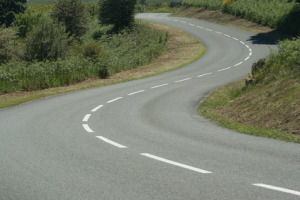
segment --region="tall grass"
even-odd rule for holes
[[[59,59],[56,61],[50,61],[46,60],[41,62],[34,61],[30,62],[12,60],[5,64],[0,65],[0,94],[17,91],[31,91],[67,85],[82,81],[88,78],[97,78],[95,77],[105,78],[108,76],[121,71],[131,69],[149,62],[158,56],[165,48],[166,42],[168,39],[168,33],[155,30],[143,24],[137,24],[133,31],[125,30],[119,34],[111,35],[104,35],[96,41],[91,39],[82,44],[73,46],[73,49],[65,59]]]
[[[293,0],[239,0],[235,2],[231,3],[225,4],[223,0],[183,0],[183,4],[189,6],[193,6],[200,7],[205,9],[218,10],[237,16],[248,19],[254,22],[265,25],[270,27],[279,29],[282,31],[294,34],[295,35],[300,34],[300,4]]]

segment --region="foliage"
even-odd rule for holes
[[[68,44],[69,40],[66,32],[66,28],[62,25],[55,22],[50,18],[46,16],[42,16],[37,25],[33,28],[31,32],[28,33],[26,40],[26,52],[25,56],[28,61],[36,60],[41,61],[47,59],[52,60],[56,60],[59,58],[63,58],[66,54],[68,48]]]
[[[35,12],[29,9],[28,9],[24,12],[26,13],[16,15],[16,19],[13,25],[18,28],[18,36],[22,38],[25,38],[28,32],[30,32],[34,26],[38,24],[39,20],[42,15],[42,12]]]
[[[68,41],[66,34],[61,42],[58,36],[63,35],[65,30],[62,25],[56,24],[48,17],[43,16],[38,24],[28,35],[26,42],[26,50],[31,54],[26,57],[30,62],[11,60],[4,64],[0,65],[0,94],[21,90],[30,91],[66,85],[82,81],[88,78],[98,77],[105,78],[120,71],[131,69],[149,62],[158,56],[165,48],[166,43],[168,39],[168,32],[157,31],[141,24],[135,25],[132,31],[124,30],[117,34],[104,35],[96,41],[91,38],[84,41],[84,44],[75,43],[64,59],[60,58],[65,55],[58,56],[54,53],[66,53],[65,49]],[[50,34],[45,34],[48,29]],[[39,59],[43,56],[45,59]],[[41,47],[45,44],[45,48]],[[59,46],[61,44],[65,45]],[[32,61],[29,60],[36,59]]]
[[[299,80],[300,76],[300,37],[299,37],[292,40],[287,40],[279,42],[279,51],[277,52],[272,52],[271,54],[268,58],[264,67],[255,74],[254,73],[255,80],[256,78],[256,83],[263,81],[269,81],[273,79],[277,79],[277,77],[298,78]]]
[[[41,5],[48,5],[57,3],[58,0],[28,0],[28,5],[34,5],[32,6]],[[87,4],[94,4],[98,2],[98,0],[81,0],[82,3]]]
[[[5,28],[4,26],[0,26],[0,64],[3,63],[7,62],[13,55],[12,51],[12,44],[15,39],[16,39],[16,34],[17,34],[15,30],[11,28]]]
[[[134,11],[137,0],[100,0],[99,3],[100,8],[99,11],[99,20],[101,24],[107,25],[111,24],[114,25],[114,30],[117,32],[127,27],[127,28],[131,28],[133,26],[134,22]]]
[[[15,14],[22,13],[24,12],[26,8],[26,4],[27,0],[0,0],[0,25],[6,24],[4,25],[8,26],[12,25],[11,24],[15,19]]]
[[[84,4],[82,4],[80,0],[59,0],[55,5],[55,6],[52,10],[51,17],[55,19],[59,22],[64,24],[66,27],[66,31],[72,36],[80,36],[84,34],[86,30],[87,18],[87,17]]]
[[[189,6],[194,6],[212,10],[220,10],[224,12],[250,20],[254,22],[274,28],[280,29],[281,31],[296,35],[300,34],[300,6],[298,2],[287,0],[266,0],[262,1],[252,0],[240,0],[236,1],[230,0],[225,1],[223,0],[183,0],[183,4]]]

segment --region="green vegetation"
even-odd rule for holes
[[[45,5],[49,5],[57,3],[60,0],[26,0],[28,1],[28,5],[30,6]],[[98,0],[81,0],[82,3],[87,4],[94,4],[98,2]]]
[[[130,29],[128,28],[129,24],[125,24],[118,28],[118,33],[113,33],[113,26],[109,25],[101,26],[94,11],[97,10],[97,6],[84,7],[78,0],[61,0],[54,6],[50,7],[46,6],[39,10],[36,8],[30,8],[23,14],[16,15],[16,21],[12,27],[0,27],[0,95],[11,92],[20,91],[31,91],[73,84],[91,78],[106,78],[120,71],[131,69],[150,62],[154,59],[166,49],[166,43],[169,37],[168,32],[158,31],[151,28],[143,24],[130,22]],[[133,14],[129,14],[130,19]],[[18,35],[16,30],[19,30]]]
[[[15,19],[15,14],[22,13],[25,11],[26,7],[26,0],[0,0],[0,25],[5,24],[6,26],[10,26],[11,24]]]
[[[99,20],[101,24],[108,25],[113,25],[114,32],[118,32],[126,27],[131,28],[134,23],[134,15],[135,7],[137,0],[100,0],[98,4],[100,8],[99,9]]]
[[[182,3],[187,6],[201,7],[202,8],[212,10],[217,10],[247,19],[260,24],[268,26],[273,28],[278,29],[283,32],[291,34],[296,35],[300,34],[300,5],[298,1],[292,0],[264,0],[266,1],[248,0],[227,1],[221,0],[183,0]]]
[[[300,143],[300,72],[300,37],[291,41],[287,40],[279,43],[279,52],[274,52],[267,58],[264,66],[258,69],[253,69],[251,75],[254,79],[253,83],[245,86],[242,80],[228,85],[212,92],[203,102],[199,108],[199,112],[204,116],[210,119],[220,125],[243,133],[277,139],[285,141]]]
[[[51,17],[64,25],[65,25],[67,33],[72,36],[78,37],[82,35],[86,32],[87,26],[86,28],[87,22],[87,14],[85,10],[85,5],[79,0],[67,1],[69,0],[62,0],[55,4],[55,5],[51,12]]]

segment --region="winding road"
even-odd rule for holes
[[[181,29],[194,36],[204,43],[207,49],[206,54],[200,59],[180,69],[156,76],[124,83],[65,94],[36,101],[5,109],[0,110],[0,200],[94,200],[118,199],[125,200],[165,200],[169,199],[188,200],[292,200],[300,199],[300,145],[240,134],[214,125],[197,114],[197,108],[202,98],[210,91],[225,84],[246,76],[253,62],[269,54],[271,43],[247,32],[195,19],[170,17],[165,14],[139,14],[137,18],[152,21]]]

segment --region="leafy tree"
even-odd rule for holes
[[[100,7],[99,12],[99,17],[100,23],[107,25],[110,24],[114,25],[114,29],[117,33],[118,32],[126,27],[131,28],[134,23],[134,11],[137,0],[99,0],[98,4],[99,4]]]
[[[79,0],[59,0],[55,5],[55,6],[52,11],[51,16],[53,18],[62,23],[66,26],[66,30],[70,35],[79,36],[83,35],[86,31],[87,30],[86,26],[87,22],[87,15],[86,13],[84,4]]]
[[[0,25],[5,24],[6,26],[10,26],[13,21],[15,20],[15,14],[23,13],[24,12],[26,8],[26,4],[27,0],[0,0]]]
[[[11,28],[5,28],[4,26],[0,26],[0,64],[4,63],[9,60],[12,56],[12,44],[13,40],[15,40],[17,36],[15,35],[17,34],[15,30]]]
[[[26,46],[25,48],[26,52],[25,56],[26,60],[30,61],[35,60],[41,61],[46,59],[51,60],[55,60],[65,57],[68,47],[69,38],[66,32],[66,27],[61,24],[55,22],[50,18],[46,16],[42,16],[39,21],[37,25],[33,27],[32,31],[28,33],[26,40]]]

